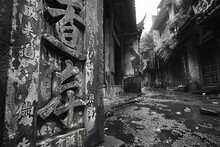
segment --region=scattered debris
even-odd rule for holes
[[[207,94],[206,93],[202,93],[203,96]]]
[[[169,144],[173,142],[173,141],[170,137],[162,142],[165,142],[163,143]]]
[[[161,132],[161,129],[159,128],[155,130],[157,131],[155,132]]]
[[[151,114],[155,115],[157,113],[154,111],[152,111]]]
[[[181,112],[176,112],[177,115],[181,115]]]
[[[205,124],[199,124],[199,126],[205,128],[209,128],[209,129],[213,128],[213,125],[212,124],[208,124],[204,123]]]
[[[198,128],[200,127],[195,127],[196,130],[200,129]]]
[[[191,108],[190,110],[187,106],[184,110],[184,112],[191,112]]]
[[[186,86],[182,84],[181,83],[178,87],[178,91],[185,92],[186,90]]]
[[[104,128],[104,131],[108,130],[108,128]]]
[[[105,118],[108,118],[114,115],[114,113],[111,109],[109,110],[105,113]]]
[[[140,109],[142,108],[138,107],[133,110],[137,111],[142,110]]]
[[[185,85],[181,84],[177,86],[179,87],[177,88],[185,87]]]
[[[137,97],[139,97],[145,94],[141,93],[139,93],[138,95],[137,93]]]
[[[218,103],[219,102],[214,102],[212,103],[217,105]]]
[[[136,124],[141,124],[140,121],[131,121],[131,123]]]
[[[138,130],[142,130],[145,129],[145,126],[143,125],[137,125],[134,127]]]
[[[199,110],[201,114],[207,115],[218,116],[219,115],[218,111],[215,110],[202,107],[199,109]]]

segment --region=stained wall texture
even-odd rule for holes
[[[19,147],[36,146],[88,146],[96,144],[103,140],[104,135],[103,96],[102,92],[103,76],[103,0],[77,0],[73,1],[65,0],[26,0],[22,1],[14,0],[12,5],[11,24],[11,31],[8,39],[11,44],[8,48],[9,52],[9,58],[3,66],[7,66],[7,61],[9,66],[2,71],[6,75],[1,84],[8,83],[5,91],[5,106],[0,108],[5,109],[4,116],[4,135],[3,146],[15,146]]]
[[[0,36],[1,34],[0,41],[0,142],[2,142],[3,135],[4,119],[5,101],[6,92],[7,76],[7,71],[9,64],[9,53],[10,39],[11,20],[12,10],[11,12],[12,6],[12,1],[2,0],[0,2],[1,9],[0,14]]]

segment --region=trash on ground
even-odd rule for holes
[[[142,130],[145,129],[145,126],[143,125],[137,125],[134,127],[138,130]]]
[[[181,115],[181,112],[176,112],[177,115]]]
[[[104,131],[108,130],[108,128],[104,128]]]
[[[161,129],[159,128],[155,130],[157,131],[155,132],[161,132]]]
[[[191,112],[191,108],[190,110],[187,106],[184,110],[184,112]]]
[[[185,85],[181,84],[177,86],[180,87],[178,88],[185,87]]]
[[[204,123],[203,124],[199,124],[200,127],[206,128],[210,129],[213,128],[213,125],[208,123],[209,124]]]
[[[152,113],[151,111],[151,114],[155,114],[157,113],[153,111]]]
[[[112,110],[108,110],[105,114],[105,118],[108,118],[114,115],[114,112]]]
[[[213,104],[218,104],[218,102],[213,102]]]
[[[131,121],[131,123],[136,124],[141,124],[141,122],[139,121]]]
[[[199,109],[199,110],[201,114],[207,115],[218,116],[219,115],[218,111],[215,110],[202,107]]]

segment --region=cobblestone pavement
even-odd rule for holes
[[[132,97],[137,100],[132,103],[127,103],[127,105],[117,104],[120,106],[114,108],[111,110],[114,114],[112,117],[106,118],[105,128],[105,132],[107,135],[111,135],[125,142],[129,146],[160,147],[194,147],[211,147],[220,146],[220,116],[217,116],[201,114],[199,110],[202,107],[214,110],[220,113],[220,98],[216,97],[208,96],[204,94],[199,96],[183,93],[163,91],[145,91],[145,94],[139,97]],[[123,98],[122,96],[120,102],[123,103]],[[125,101],[130,98],[127,97]]]

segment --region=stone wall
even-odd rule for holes
[[[8,77],[7,76],[7,72],[9,65],[9,48],[11,44],[10,42],[10,38],[11,22],[12,24],[11,20],[12,10],[11,12],[13,1],[3,0],[0,2],[1,9],[0,14],[0,33],[1,37],[0,38],[0,133],[0,147],[1,145],[2,140],[3,136],[4,120],[5,101],[6,93],[6,86]]]
[[[0,82],[1,86],[1,95],[4,95],[0,103],[6,106],[0,106],[1,110],[1,119],[4,114],[4,129],[3,146],[15,146],[19,147],[36,146],[90,146],[103,141],[104,135],[104,113],[102,85],[104,80],[103,49],[103,0],[77,0],[73,1],[63,0],[58,0],[54,1],[48,0],[27,0],[21,1],[15,0],[11,3],[3,1],[1,6],[3,14],[11,20],[2,17],[0,20],[3,23],[5,38],[0,40],[3,47],[0,52],[0,71],[3,77]]]

